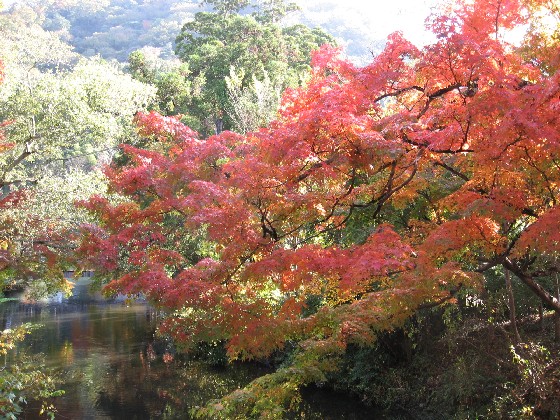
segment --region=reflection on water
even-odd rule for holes
[[[154,331],[158,313],[145,304],[125,305],[121,303],[112,304],[95,302],[36,305],[9,302],[0,305],[0,328],[6,329],[28,321],[44,325],[25,340],[26,351],[32,353],[41,352],[45,354],[48,364],[61,372],[64,382],[60,387],[66,391],[65,395],[56,399],[57,419],[114,419],[187,418],[189,409],[230,392],[266,372],[265,368],[253,365],[239,365],[217,369],[196,361],[177,361],[170,343],[154,339]],[[314,394],[297,418],[352,419],[376,418],[366,408],[348,399],[333,402],[332,395]],[[30,403],[23,418],[37,418],[37,408]]]

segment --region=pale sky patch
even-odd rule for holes
[[[369,45],[371,51],[378,50],[386,39],[388,35],[396,31],[401,31],[407,39],[419,46],[424,45],[432,41],[433,37],[425,28],[425,20],[440,0],[328,0],[296,0],[302,9],[303,22],[311,26],[318,25],[323,27],[327,26],[337,25],[340,29],[359,33],[361,44]],[[338,40],[343,46],[350,47],[355,40],[346,38],[345,40]],[[370,51],[363,51],[364,59],[368,60],[367,56],[371,57]],[[292,18],[294,22],[302,17],[294,15]]]

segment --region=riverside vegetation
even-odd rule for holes
[[[559,3],[551,0],[492,0],[445,3],[427,20],[434,42],[419,48],[398,33],[391,35],[382,51],[362,68],[349,62],[325,31],[277,24],[296,5],[272,0],[259,3],[250,15],[251,1],[207,1],[211,11],[199,12],[179,31],[175,46],[179,62],[163,63],[139,50],[129,56],[128,74],[101,61],[90,61],[83,71],[70,50],[65,66],[49,57],[26,72],[7,70],[5,110],[4,185],[11,185],[1,204],[5,215],[3,251],[4,289],[14,282],[40,292],[65,286],[59,271],[69,266],[95,270],[95,279],[107,294],[143,295],[165,317],[157,330],[187,355],[204,350],[226,362],[251,360],[271,364],[275,370],[226,395],[192,411],[191,416],[218,418],[282,418],[301,401],[301,391],[312,386],[331,387],[356,394],[372,405],[390,409],[393,417],[518,418],[556,418],[560,410],[557,353],[560,339],[558,189],[560,162]],[[91,194],[92,182],[75,189],[76,208],[66,205],[63,220],[52,220],[43,208],[49,200],[35,198],[40,185],[55,185],[54,162],[65,162],[64,179],[94,175],[105,188]],[[110,73],[131,105],[120,107],[112,86],[74,75],[93,69]],[[61,81],[57,107],[33,106],[41,90],[52,88],[51,78]],[[106,122],[93,131],[64,100],[78,101],[81,111]],[[58,122],[62,134],[49,137],[51,121]],[[78,137],[85,153],[68,152]],[[36,25],[28,36],[49,37]],[[96,170],[104,162],[102,178]],[[57,112],[69,114],[60,121]]]

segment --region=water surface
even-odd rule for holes
[[[175,355],[172,344],[153,337],[158,318],[157,312],[145,304],[106,303],[97,301],[63,301],[59,303],[35,305],[12,302],[0,304],[0,328],[10,328],[25,322],[41,323],[43,327],[33,332],[26,340],[20,351],[45,354],[48,365],[59,372],[63,380],[60,388],[65,390],[65,395],[55,399],[58,419],[189,419],[188,411],[245,385],[253,379],[268,372],[267,367],[251,364],[239,364],[221,368],[214,368],[200,361],[185,361]],[[319,419],[358,419],[381,418],[352,398],[322,390],[308,390],[300,411],[294,413],[293,418]],[[30,403],[23,418],[38,418],[37,407]]]

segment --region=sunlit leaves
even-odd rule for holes
[[[558,232],[558,185],[560,181],[558,75],[544,73],[537,65],[524,59],[502,34],[526,21],[528,8],[520,1],[460,3],[453,14],[434,16],[431,26],[438,37],[434,44],[418,50],[398,34],[392,35],[385,50],[368,65],[359,69],[341,58],[338,50],[325,46],[315,54],[307,85],[285,92],[278,119],[259,131],[243,135],[226,132],[203,141],[176,120],[153,114],[137,116],[141,133],[157,141],[151,151],[127,147],[128,165],[107,169],[112,189],[130,200],[117,206],[95,198],[84,204],[98,215],[100,227],[89,227],[84,249],[88,261],[113,277],[110,290],[131,293],[141,292],[172,313],[161,329],[189,347],[199,341],[226,341],[230,358],[262,358],[283,347],[288,340],[300,343],[290,384],[296,387],[321,376],[317,355],[336,357],[349,344],[371,344],[379,331],[399,327],[419,308],[451,302],[460,288],[481,288],[484,272],[502,263],[526,282],[544,273],[557,272]],[[205,243],[204,252],[174,254],[176,242],[190,242],[193,236]],[[265,396],[275,380],[286,381],[286,369],[250,389]],[[547,303],[560,310],[557,303],[540,294]],[[170,214],[178,223],[165,224]]]

